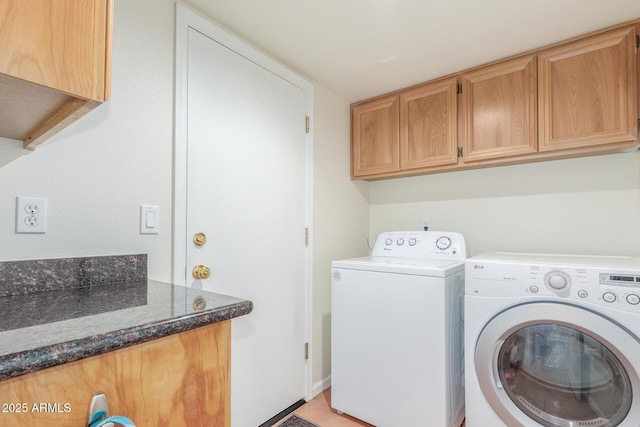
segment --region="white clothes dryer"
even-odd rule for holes
[[[369,257],[332,262],[332,309],[331,318],[332,344],[331,407],[379,427],[420,426],[458,427],[464,418],[463,337],[464,262],[467,256],[463,235],[449,232],[418,231],[381,233]]]
[[[470,258],[466,261],[465,315],[466,427],[538,427],[638,427],[640,423],[640,260],[633,258],[501,253],[489,253]]]

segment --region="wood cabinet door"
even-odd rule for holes
[[[91,100],[104,101],[108,96],[108,86],[105,82],[109,59],[108,54],[109,34],[112,0],[7,0],[0,3],[0,53],[0,73],[58,90],[65,93]]]
[[[539,114],[540,152],[632,141],[637,139],[637,84],[635,27],[628,27],[564,45],[539,54]]]
[[[90,399],[95,392],[103,392],[108,398],[110,414],[127,416],[139,426],[230,427],[230,320],[222,322],[210,325],[107,353],[35,372],[0,382],[0,396],[3,403],[13,404],[10,411],[0,412],[0,425],[15,427],[69,427],[86,426]]]
[[[535,54],[489,66],[461,75],[462,92],[461,105],[463,150],[463,159],[464,163],[535,153],[537,149],[536,111],[537,107],[537,75]]]
[[[445,165],[457,165],[457,83],[455,77],[443,81],[427,84],[407,91],[400,94],[400,169],[404,170]]]
[[[362,104],[354,105],[352,109],[352,178],[359,178],[384,173],[395,172],[399,170],[399,119],[398,96],[394,95]]]

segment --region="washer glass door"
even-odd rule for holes
[[[569,304],[550,302],[533,302],[510,307],[493,317],[479,334],[474,351],[475,374],[484,396],[496,414],[507,426],[594,427],[640,426],[640,380],[637,367],[630,359],[640,353],[640,340],[626,329],[600,313]]]
[[[630,409],[632,392],[630,379],[618,358],[601,343],[587,334],[569,327],[552,324],[538,324],[520,329],[508,337],[499,349],[496,366],[499,377],[509,398],[527,415],[546,426],[569,426],[581,422],[591,426],[616,426],[625,418]]]

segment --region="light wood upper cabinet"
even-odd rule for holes
[[[352,179],[376,179],[563,158],[639,150],[638,134],[640,103],[640,60],[638,54],[640,19],[569,41],[477,67],[368,101],[352,104]],[[461,89],[456,97],[454,89],[457,83]]]
[[[111,37],[113,9],[113,0],[0,0],[0,115],[5,119],[0,126],[0,136],[24,141],[25,147],[33,148],[110,97]]]
[[[461,116],[463,159],[465,163],[533,153],[537,152],[537,129],[536,125],[537,103],[537,78],[536,55],[528,56],[507,61],[466,73],[461,76]]]
[[[352,177],[355,178],[372,175],[397,171],[399,170],[399,117],[398,96],[391,96],[351,107],[352,118]]]
[[[558,150],[579,147],[619,143],[637,140],[638,103],[636,59],[636,27],[628,27],[622,29],[594,36],[549,50],[540,54],[539,68],[540,82],[539,96],[540,100],[539,115],[540,151]]]
[[[400,94],[400,160],[401,170],[457,164],[457,83],[455,78],[445,80],[423,85]]]

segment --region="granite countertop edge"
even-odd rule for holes
[[[94,335],[79,339],[20,352],[0,356],[0,381],[20,376],[40,370],[98,355],[204,326],[228,320],[251,313],[254,304],[248,300],[243,301],[212,309],[160,321],[147,323],[137,326]]]

